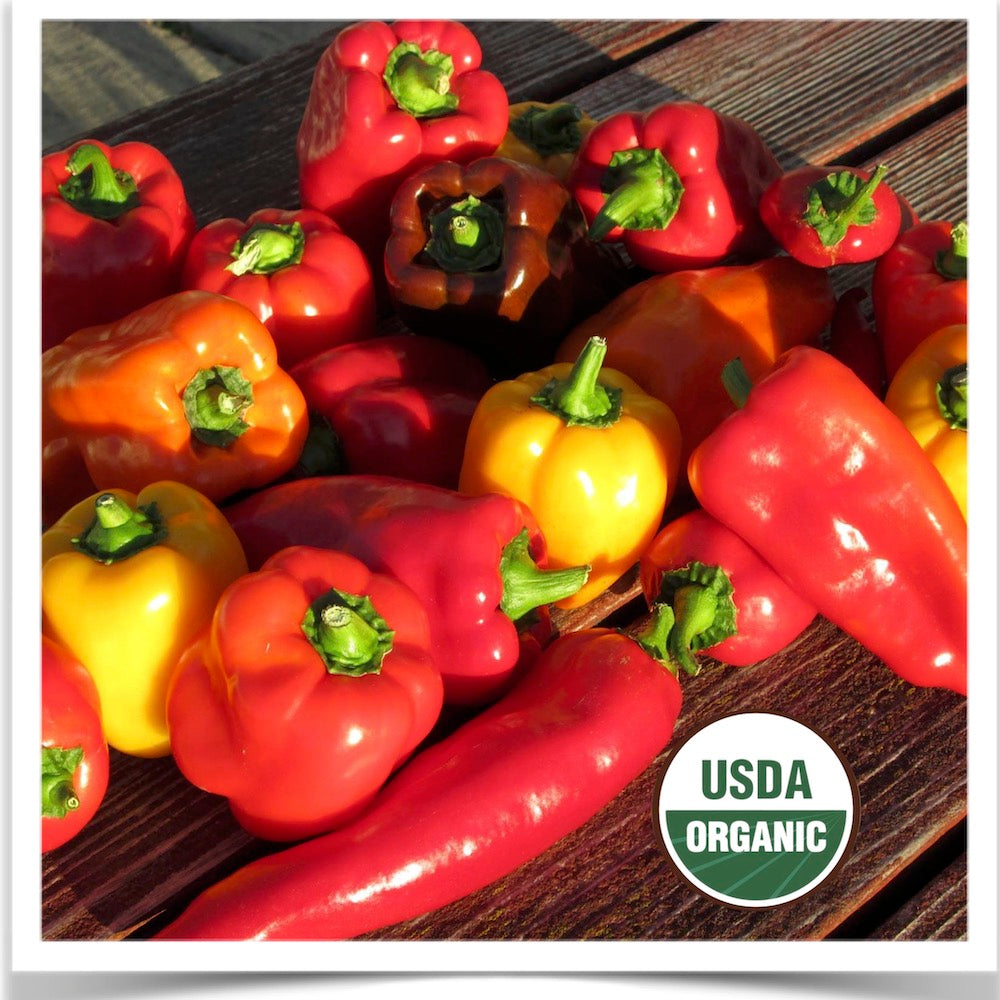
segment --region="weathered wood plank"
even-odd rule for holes
[[[899,941],[924,940],[966,940],[968,927],[967,896],[967,858],[962,854],[896,913],[882,923],[871,935],[871,939]]]

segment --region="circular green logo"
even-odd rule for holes
[[[857,831],[860,810],[856,780],[840,754],[816,731],[785,716],[769,713],[741,713],[708,723],[680,745],[672,755],[653,796],[654,819],[664,847],[680,874],[698,890],[719,901],[742,907],[771,907],[801,897],[823,883],[846,857]]]

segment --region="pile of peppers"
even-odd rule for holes
[[[498,880],[587,821],[658,758],[706,661],[761,670],[822,615],[862,644],[905,684],[966,693],[967,225],[917,219],[890,167],[810,164],[786,171],[753,125],[688,100],[594,118],[572,101],[510,103],[469,28],[454,21],[355,23],[339,33],[318,61],[295,144],[301,202],[195,225],[178,171],[151,145],[84,141],[42,159],[42,487],[43,851],[58,850],[100,810],[115,753],[172,758],[189,782],[227,801],[235,821],[275,850],[204,891],[158,938],[350,938],[432,910]],[[598,626],[560,632],[558,612],[613,598],[635,569],[649,613],[628,631]],[[835,269],[873,263],[872,282],[835,294]]]

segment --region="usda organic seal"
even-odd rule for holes
[[[738,907],[771,907],[801,897],[821,884],[845,859],[856,834],[860,815],[857,786],[852,772],[836,750],[814,730],[785,716],[769,713],[743,713],[719,719],[701,728],[676,749],[665,769],[653,799],[655,825],[669,857],[685,879],[707,896]]]

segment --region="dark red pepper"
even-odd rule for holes
[[[353,555],[375,571],[395,574],[425,601],[430,619],[433,653],[442,673],[447,705],[481,704],[496,698],[511,681],[523,650],[516,623],[525,629],[529,649],[548,636],[548,618],[545,606],[578,591],[587,578],[587,567],[541,571],[545,559],[544,540],[528,508],[514,499],[496,494],[470,498],[443,488],[380,476],[350,475],[302,479],[265,488],[224,509],[254,569],[275,552],[292,544],[338,549]]]
[[[698,674],[700,667],[693,653],[701,650],[720,662],[735,666],[746,666],[768,658],[786,648],[816,617],[816,608],[798,595],[743,539],[705,511],[698,508],[677,518],[662,528],[639,561],[641,585],[648,604],[666,603],[674,610],[675,620],[666,647],[672,659],[689,674]]]
[[[476,891],[517,868],[586,822],[647,768],[669,742],[683,700],[677,678],[661,663],[663,632],[673,618],[666,607],[655,615],[650,632],[636,639],[605,628],[570,633],[557,639],[508,695],[451,734],[414,757],[386,787],[366,814],[351,826],[249,864],[201,894],[174,922],[155,936],[161,939],[347,939],[426,913]]]
[[[111,322],[177,289],[183,258],[194,231],[195,221],[179,177],[167,158],[152,145],[130,141],[113,146],[94,140],[85,140],[42,158],[41,177],[42,225],[42,351],[51,347],[79,328]]]
[[[885,367],[880,343],[874,328],[864,312],[863,304],[869,296],[862,287],[852,287],[839,296],[831,323],[829,345],[830,353],[846,365],[880,398],[884,397],[886,386]]]
[[[218,292],[243,303],[255,313],[274,338],[280,365],[285,368],[338,344],[363,340],[375,334],[375,293],[370,265],[358,246],[331,219],[317,211],[264,208],[252,214],[245,222],[234,218],[217,219],[197,232],[188,248],[181,277],[181,288]]]
[[[493,382],[481,359],[458,345],[435,338],[403,334],[376,338],[334,347],[293,367],[289,372],[305,396],[311,416],[311,430],[296,474],[303,476],[331,474],[380,474],[457,489],[468,426],[480,398]]]

